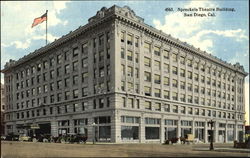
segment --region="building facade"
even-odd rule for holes
[[[1,82],[1,135],[4,135],[4,118],[5,104],[5,97],[4,90],[4,86]]]
[[[39,129],[35,129],[35,133],[48,133],[54,136],[67,133],[79,133],[86,134],[91,142],[93,137],[99,141],[122,142],[163,142],[168,139],[185,136],[190,133],[201,141],[206,142],[210,139],[211,128],[208,122],[214,120],[214,142],[230,142],[234,140],[241,140],[243,136],[244,116],[245,112],[244,103],[244,81],[247,74],[239,63],[232,65],[186,43],[180,41],[144,23],[143,19],[135,15],[134,11],[127,6],[123,7],[114,6],[108,9],[104,7],[94,16],[90,18],[87,24],[51,43],[16,61],[10,60],[3,69],[5,81],[6,95],[6,111],[5,115],[6,123],[6,134],[11,132],[18,133],[33,134],[32,127],[39,125]]]

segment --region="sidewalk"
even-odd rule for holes
[[[214,148],[214,151],[223,152],[235,152],[246,153],[250,153],[250,149],[242,148],[236,148],[230,147],[232,148],[229,147],[227,148]],[[209,147],[204,147],[200,148],[193,148],[193,150],[198,151],[209,151]]]

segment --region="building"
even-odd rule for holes
[[[5,97],[4,90],[4,86],[1,82],[1,135],[5,134],[4,133],[4,117],[5,103]]]
[[[108,9],[104,7],[94,16],[89,19],[88,24],[82,26],[53,42],[16,61],[10,60],[2,71],[4,73],[6,92],[6,133],[10,132],[32,134],[32,127],[39,125],[40,129],[35,129],[36,133],[49,133],[55,136],[67,133],[86,133],[90,142],[95,136],[98,141],[125,142],[159,142],[176,137],[182,137],[191,132],[198,140],[208,142],[211,129],[208,123],[211,119],[215,122],[214,129],[214,142],[229,142],[243,138],[244,116],[245,112],[244,103],[244,81],[247,74],[239,63],[233,65],[170,36],[144,23],[143,19],[135,15],[134,11],[127,6],[123,7],[114,6]]]

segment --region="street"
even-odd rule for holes
[[[149,144],[124,144],[98,143],[94,145],[90,143],[84,144],[72,144],[50,143],[39,143],[27,142],[1,141],[1,154],[2,158],[25,157],[209,157],[244,157],[250,156],[250,153],[245,152],[225,151],[208,151],[209,147],[209,144],[173,145]],[[228,149],[232,149],[233,144],[214,144],[215,149],[222,148]]]

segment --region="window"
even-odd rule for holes
[[[204,83],[205,83],[205,76],[201,76],[201,82]]]
[[[176,101],[178,100],[178,93],[174,92],[172,92],[172,99]]]
[[[69,78],[65,78],[65,87],[69,87],[70,85],[70,79]]]
[[[184,69],[180,69],[180,76],[185,77],[185,70]]]
[[[132,98],[128,98],[127,103],[128,107],[134,108],[133,99]]]
[[[127,54],[127,60],[133,61],[132,51],[129,51],[128,49]]]
[[[99,70],[99,77],[104,77],[104,67],[101,67]]]
[[[131,77],[133,76],[133,67],[128,66],[128,71],[127,75]]]
[[[146,96],[151,96],[151,88],[150,87],[146,87],[145,85],[144,90],[144,92]]]
[[[82,89],[82,97],[84,97],[88,95],[88,89],[89,88],[85,87],[83,88]]]
[[[73,76],[73,85],[79,84],[78,83],[78,75],[74,75],[76,76]]]
[[[151,59],[146,57],[144,57],[144,65],[147,67],[151,67]]]
[[[79,107],[78,103],[74,103],[73,106],[73,112],[79,111]]]
[[[199,66],[198,62],[194,62],[194,69],[199,70]]]
[[[183,106],[180,107],[180,112],[183,114],[187,113],[186,112],[186,108]]]
[[[104,43],[104,35],[103,34],[99,36],[99,45],[103,45]]]
[[[77,47],[73,49],[73,57],[74,57],[78,56],[79,52],[79,51],[78,47]]]
[[[88,59],[86,58],[84,59],[82,59],[82,66],[83,68],[87,68],[88,66]]]
[[[104,59],[104,51],[99,51],[99,61],[103,61]]]
[[[127,35],[127,44],[129,45],[133,45],[132,40],[132,35]]]
[[[188,95],[188,103],[192,103],[193,101],[192,100],[192,96],[190,95]]]
[[[188,59],[187,61],[187,65],[190,67],[192,67],[192,60]]]
[[[180,59],[180,63],[184,65],[185,65],[185,58],[181,56]]]
[[[88,54],[88,43],[84,43],[83,45],[82,43],[82,53],[84,54]]]
[[[170,64],[165,64],[164,62],[164,71],[165,73],[169,73],[169,68],[170,70],[169,65]]]
[[[37,70],[38,72],[42,70],[41,69],[42,66],[40,62],[38,65],[37,63]],[[23,77],[24,72],[23,74],[24,71],[22,71],[21,76],[22,79]]]
[[[70,72],[70,68],[69,64],[67,65],[65,65],[65,74],[71,73]]]
[[[58,93],[57,96],[57,100],[58,102],[62,101],[62,93]]]
[[[169,59],[169,51],[165,50],[164,49],[163,54],[165,59]]]
[[[195,81],[199,81],[199,75],[195,73],[194,76]]]
[[[154,77],[154,83],[159,84],[161,83],[160,75],[155,74]]]
[[[125,82],[123,80],[121,83],[121,90],[124,91],[125,89]]]
[[[57,56],[57,63],[60,64],[62,63],[62,55],[60,54],[58,55]]]
[[[161,97],[161,94],[160,89],[155,89],[154,92],[155,93],[155,97]]]
[[[169,78],[168,77],[164,77],[164,85],[169,86]]]
[[[125,33],[123,32],[121,32],[121,42],[124,42],[125,38]]]
[[[160,56],[160,48],[158,47],[154,47],[154,54],[158,56]]]
[[[144,80],[150,82],[151,82],[151,73],[149,72],[144,72]]]
[[[55,75],[54,74],[54,70],[51,70],[50,73],[50,78],[53,79]]]
[[[186,101],[185,96],[185,94],[180,94],[180,99],[183,103],[184,102]]]
[[[61,73],[61,67],[58,67],[57,70],[57,76],[61,76],[62,71]]]
[[[170,99],[170,92],[166,90],[164,90],[163,94],[164,92],[164,98],[166,99]]]
[[[45,93],[48,92],[48,85],[44,85],[44,91]]]
[[[67,91],[65,93],[65,100],[68,100],[70,97],[70,93],[71,92]]]
[[[105,99],[101,98],[99,100],[99,108],[103,108],[104,106],[104,100]]]
[[[125,75],[125,66],[123,65],[121,65],[121,74],[124,75]]]
[[[155,60],[154,62],[154,66],[156,70],[160,70],[161,69],[161,65],[160,62]]]
[[[174,113],[178,113],[178,106],[176,105],[171,106],[174,107],[172,109]]]
[[[70,52],[68,51],[66,51],[64,55],[65,62],[66,61],[68,61],[70,56]]]
[[[172,81],[172,86],[177,88],[178,86],[178,81],[174,79]]]
[[[139,45],[139,38],[137,36],[135,39],[135,47],[138,47]]]
[[[190,71],[188,71],[188,75],[187,73],[189,79],[192,79],[192,72]]]
[[[73,71],[77,71],[78,69],[78,62],[76,61],[77,62],[73,62]]]
[[[179,61],[177,59],[177,54],[174,54],[173,52],[172,57],[173,61],[175,62]]]
[[[151,102],[147,101],[145,101],[144,105],[145,109],[150,110],[152,109]]]
[[[88,78],[88,72],[84,72],[86,73],[82,73],[82,82],[87,82]]]
[[[139,78],[139,69],[137,68],[135,68],[135,74],[136,78]]]
[[[124,59],[125,59],[125,53],[124,48],[121,48],[121,58]]]
[[[181,81],[180,84],[181,89],[185,89],[185,82]]]
[[[73,90],[73,98],[78,98],[78,89],[74,89],[76,90]]]
[[[189,107],[188,108],[188,114],[192,115],[193,113],[193,108]]]
[[[150,52],[150,44],[148,43],[144,43],[144,48],[145,52]]]

